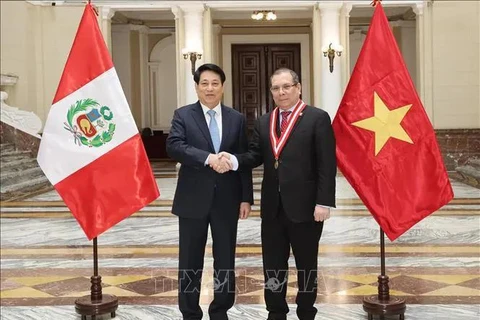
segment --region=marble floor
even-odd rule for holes
[[[54,189],[42,193],[26,195],[8,202],[2,202],[0,212],[1,272],[0,281],[0,320],[29,319],[67,320],[80,319],[74,308],[75,298],[90,294],[90,277],[93,273],[92,246]],[[405,319],[440,320],[480,320],[480,190],[452,180],[455,196],[452,202],[419,223],[393,243],[386,239],[386,272],[390,279],[390,294],[406,299],[407,304]],[[145,320],[181,319],[176,303],[177,285],[178,227],[176,218],[170,212],[176,181],[174,165],[164,162],[154,162],[153,168],[161,193],[159,199],[98,237],[99,269],[103,284],[103,293],[116,295],[120,301],[116,319]],[[317,319],[336,320],[366,320],[367,316],[362,307],[363,296],[377,294],[377,277],[380,272],[379,245],[379,227],[344,178],[340,174],[337,178],[337,207],[324,228],[319,251],[318,311]],[[254,205],[251,218],[239,222],[237,257],[237,291],[236,306],[229,311],[230,319],[266,319],[263,297],[259,207]],[[211,242],[209,238],[205,261],[206,269],[203,278],[201,297],[202,308],[206,311],[213,291]],[[293,259],[291,259],[287,296],[290,308],[289,319],[296,319],[294,302],[297,285]],[[255,198],[260,198],[261,169],[254,170]],[[106,316],[96,319],[110,319]]]

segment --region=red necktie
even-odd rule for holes
[[[291,114],[291,111],[283,111],[285,112],[281,112],[282,119],[281,120],[281,133],[283,133],[286,129],[287,128],[289,115]]]

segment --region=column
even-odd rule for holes
[[[111,34],[111,20],[114,14],[115,14],[115,10],[109,7],[105,7],[101,6],[99,16],[101,17],[101,21],[100,26],[104,39],[110,52],[110,54],[112,53]]]
[[[211,63],[213,60],[213,56],[212,33],[212,24],[211,11],[209,7],[206,7],[203,17],[203,23],[204,31],[203,29],[204,41],[204,47],[203,58],[202,56],[203,63]]]
[[[191,6],[182,8],[184,12],[184,23],[185,27],[184,31],[185,37],[185,47],[188,51],[203,52],[204,48],[203,41],[203,16],[204,8],[200,5]],[[198,101],[195,89],[193,77],[191,70],[191,61],[187,58],[182,65],[184,65],[185,83],[185,103],[188,104]],[[196,61],[195,68],[204,63],[203,55],[201,59]]]
[[[212,56],[212,62],[218,65],[222,65],[223,62],[221,58],[222,57],[221,53],[222,49],[221,42],[221,33],[222,29],[221,25],[215,24],[216,25],[212,25],[212,51],[213,49]]]
[[[141,92],[140,96],[141,102],[141,127],[143,128],[153,126],[150,122],[151,117],[150,113],[149,98],[150,94],[149,85],[149,78],[148,63],[149,59],[148,46],[148,40],[149,28],[145,26],[142,26],[138,29],[139,33],[139,45],[140,67],[140,87]]]
[[[185,75],[184,66],[185,62],[182,54],[182,50],[185,46],[184,27],[184,22],[183,11],[178,7],[172,7],[172,11],[175,17],[175,32],[176,54],[176,71],[177,77],[176,81],[177,85],[177,107],[180,107],[186,104],[185,101]]]
[[[321,65],[322,74],[321,91],[321,102],[320,107],[328,112],[332,121],[338,109],[342,96],[342,76],[341,63],[345,58],[336,56],[334,60],[334,69],[332,73],[329,70],[329,63],[328,58],[323,57],[323,53],[320,57],[322,60]],[[320,3],[319,7],[321,15],[321,36],[322,48],[329,45],[331,43],[334,45],[344,44],[340,42],[340,10],[343,4],[344,3]],[[319,57],[314,57],[318,59]]]
[[[322,52],[321,21],[320,10],[317,5],[313,8],[312,26],[311,24],[312,32],[312,36],[313,72],[313,106],[320,107],[324,108],[322,98],[322,89],[323,77],[317,76],[322,74],[322,66],[324,57]]]
[[[431,4],[425,7],[424,3],[415,3],[412,8],[416,15],[416,66],[417,88],[419,96],[432,123],[433,123],[433,76],[432,61],[433,57],[432,42],[431,17],[430,13],[431,11]]]
[[[341,9],[340,20],[340,37],[341,41],[340,43],[344,49],[342,54],[341,65],[342,75],[341,79],[342,87],[342,96],[347,86],[350,78],[350,36],[349,32],[350,28],[349,23],[350,12],[352,8],[352,3],[345,3]]]

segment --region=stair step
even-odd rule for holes
[[[1,158],[2,157],[9,156],[26,155],[24,156],[31,155],[31,151],[23,151],[19,150],[19,151],[12,150],[8,150],[4,151],[3,148],[0,153]]]
[[[472,158],[468,160],[466,164],[470,166],[475,168],[480,171],[480,158]]]
[[[3,194],[13,192],[20,190],[25,193],[30,192],[34,190],[42,188],[45,186],[51,185],[47,178],[45,176],[42,176],[35,178],[20,182],[20,183],[9,185],[5,185],[2,183],[0,188],[0,192]]]
[[[456,171],[462,173],[463,175],[467,175],[475,178],[480,180],[480,168],[476,168],[472,166],[468,165],[466,165],[456,168]]]
[[[7,180],[9,180],[16,177],[20,177],[27,176],[29,177],[41,175],[43,174],[43,172],[39,166],[34,166],[36,167],[26,168],[15,168],[12,170],[2,170],[2,171],[0,175],[0,179],[2,184]]]
[[[22,158],[22,159],[14,161],[3,161],[3,159],[1,159],[0,164],[0,169],[5,170],[15,168],[20,168],[25,169],[33,167],[38,165],[36,158]]]
[[[31,158],[31,153],[29,152],[26,153],[16,154],[2,155],[4,154],[0,155],[1,162],[8,162],[17,161],[28,158]]]
[[[14,144],[12,143],[8,143],[9,142],[5,143],[1,143],[0,145],[0,149],[2,149],[9,146],[14,146]]]
[[[35,167],[20,171],[10,171],[6,172],[2,171],[0,178],[1,185],[6,187],[11,185],[15,185],[21,183],[25,181],[27,182],[34,179],[44,176],[44,174],[40,167]]]
[[[14,144],[10,143],[3,143],[1,144],[0,145],[0,153],[8,152],[13,151],[15,151],[15,147]]]

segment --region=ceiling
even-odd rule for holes
[[[174,15],[171,10],[164,10],[140,11],[117,11],[112,21],[117,24],[125,24],[129,23],[138,24],[144,24],[151,27],[155,27],[156,25],[163,26],[174,23]],[[216,9],[211,9],[213,19],[215,24],[229,21],[230,25],[234,20],[246,22],[251,21],[252,24],[258,26],[258,22],[250,19],[251,14],[255,10],[246,10],[242,8],[236,8],[236,10]],[[311,21],[313,13],[313,8],[280,8],[275,10],[277,18],[274,24],[277,25],[282,24],[282,20],[289,21],[293,19],[302,19]],[[415,20],[415,15],[410,6],[385,6],[384,9],[390,20]],[[373,7],[354,7],[350,13],[350,21],[358,20],[359,21],[371,18],[373,11]]]

